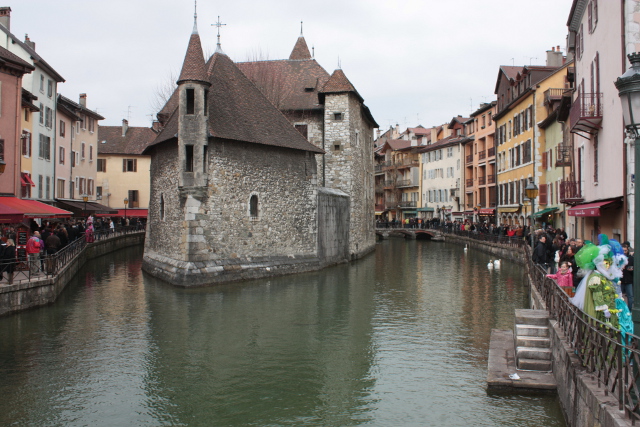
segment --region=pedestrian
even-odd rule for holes
[[[634,257],[629,250],[631,249],[627,242],[624,242],[628,244],[623,245],[623,249],[624,253],[627,257],[628,261],[627,265],[623,269],[623,276],[621,282],[622,293],[626,300],[630,311],[632,310],[634,302],[633,285],[634,265]]]
[[[33,275],[37,274],[40,270],[40,252],[43,245],[38,231],[34,231],[34,232],[30,239],[27,241],[26,250],[29,260],[30,273]]]
[[[557,283],[569,297],[573,297],[574,295],[572,270],[568,262],[560,262],[560,267],[557,273],[553,274],[548,274],[545,276],[554,279]]]
[[[8,277],[8,284],[12,284],[13,282],[16,260],[16,250],[15,243],[13,239],[7,239],[6,246],[3,252],[2,257],[0,260],[0,263],[3,267],[4,272],[6,272]]]
[[[546,234],[542,233],[540,236],[537,244],[533,252],[532,258],[533,262],[542,267],[545,272],[548,272],[548,254],[546,246]]]
[[[47,274],[54,274],[54,256],[61,246],[61,241],[59,237],[55,233],[51,233],[45,241],[46,255],[46,268]]]

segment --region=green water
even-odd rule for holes
[[[491,328],[512,328],[515,308],[526,307],[527,293],[520,268],[503,261],[500,271],[487,271],[488,255],[445,243],[393,239],[379,243],[374,253],[360,261],[315,273],[191,290],[177,289],[140,272],[142,251],[136,247],[89,262],[54,305],[0,319],[0,425],[74,426],[89,425],[337,426],[565,426],[559,406],[554,396],[493,395],[486,392],[486,369]]]

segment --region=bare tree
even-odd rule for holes
[[[175,70],[170,70],[162,80],[157,84],[152,96],[150,103],[151,109],[154,116],[161,112],[167,105],[173,94],[177,88],[176,80],[179,78]],[[168,112],[169,115],[172,112]]]
[[[290,65],[285,61],[272,61],[268,59],[268,53],[258,50],[248,55],[247,62],[241,64],[240,68],[244,73],[279,110],[282,106],[283,102],[292,92],[292,85],[287,85],[287,68]]]

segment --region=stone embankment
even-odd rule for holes
[[[12,285],[5,284],[0,287],[0,316],[9,314],[36,307],[47,305],[53,303],[78,271],[89,260],[127,247],[144,244],[145,231],[117,235],[113,237],[102,239],[86,245],[82,250],[53,276],[32,277],[31,280],[15,280]]]

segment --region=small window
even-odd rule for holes
[[[97,164],[97,172],[106,172],[106,159],[98,159]]]
[[[65,161],[65,148],[61,146],[59,148],[59,164],[64,165]]]
[[[258,196],[256,195],[252,195],[250,199],[250,215],[253,219],[258,217]]]
[[[194,166],[193,145],[185,145],[185,171],[188,172],[193,172],[194,170]]]
[[[305,92],[313,92],[314,90],[314,88],[312,87],[305,87]]]
[[[339,143],[334,143],[333,147],[333,151],[341,151],[341,144]]]
[[[194,89],[186,89],[186,110],[187,108],[186,114],[194,114],[195,108],[195,98]]]
[[[204,104],[204,115],[207,116],[208,114],[208,99],[209,91],[205,89],[204,92],[204,100],[203,98]]]
[[[308,125],[304,124],[297,124],[299,125],[295,125],[296,130],[297,130],[306,138],[308,138]]]
[[[205,173],[206,175],[208,168],[208,147],[209,146],[205,145],[203,147],[203,173]]]
[[[165,205],[164,198],[163,194],[161,194],[160,199],[160,219],[163,220],[165,219]]]
[[[53,95],[53,81],[49,79],[48,82],[48,86],[47,95],[50,99]]]
[[[62,120],[60,120],[60,126],[59,124],[60,132],[60,136],[63,137],[65,136],[65,122]]]
[[[123,172],[137,172],[137,159],[123,159]]]
[[[334,112],[333,115],[333,119],[338,121],[343,120],[343,113],[341,112]]]

